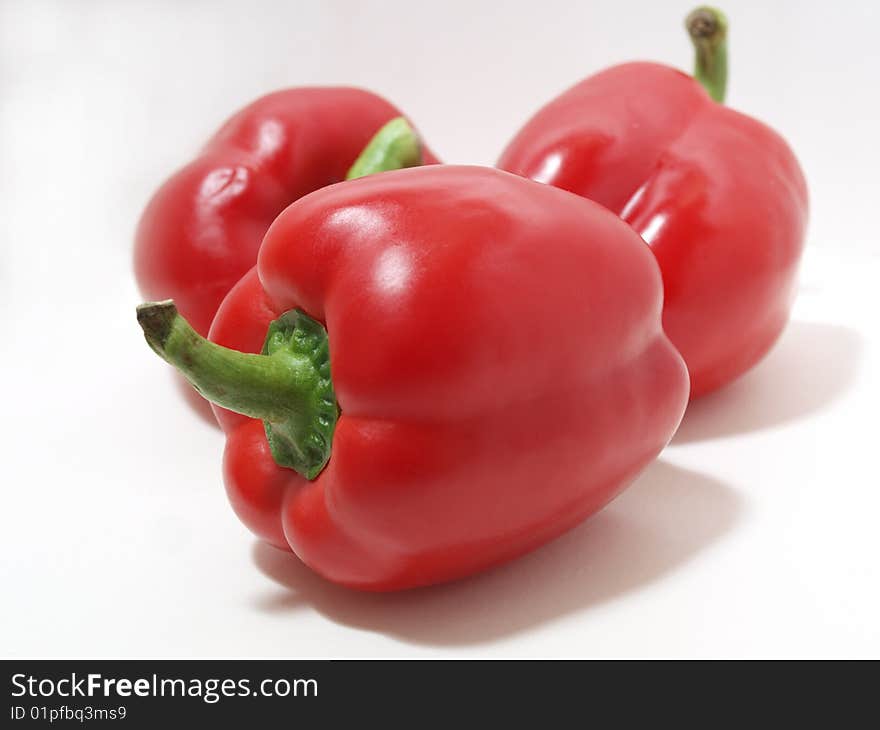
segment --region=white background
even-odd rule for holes
[[[802,161],[811,188],[812,214],[802,284],[791,327],[766,361],[734,386],[694,404],[673,444],[622,497],[584,526],[524,559],[472,580],[400,595],[366,596],[328,585],[286,555],[256,544],[227,507],[220,478],[221,434],[181,405],[167,371],[143,343],[132,312],[139,298],[130,272],[131,235],[142,206],[163,178],[188,159],[225,116],[263,92],[299,84],[345,83],[371,87],[403,107],[444,161],[490,163],[531,111],[580,78],[616,61],[645,58],[690,68],[691,52],[681,24],[690,2],[336,2],[0,2],[0,317],[2,492],[0,515],[0,654],[11,656],[880,656],[880,475],[878,469],[880,250],[875,222],[880,190],[877,2],[725,2],[731,25],[731,105],[768,121],[788,138]]]

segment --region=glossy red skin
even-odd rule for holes
[[[436,166],[391,172],[326,188],[295,202],[273,223],[261,248],[258,266],[227,295],[212,326],[210,339],[241,351],[260,352],[270,321],[296,307],[327,325],[332,375],[341,412],[328,465],[312,483],[272,461],[261,422],[217,408],[215,412],[228,437],[223,470],[231,503],[244,523],[262,539],[293,552],[325,578],[355,588],[380,591],[403,589],[462,577],[518,556],[561,534],[610,501],[662,449],[677,428],[689,394],[686,367],[661,329],[662,283],[656,262],[637,235],[607,210],[560,191],[490,168]]]
[[[807,218],[807,189],[800,167],[786,142],[766,125],[714,102],[693,78],[673,68],[653,63],[630,63],[608,69],[581,82],[542,108],[513,139],[498,161],[499,168],[568,190],[597,202],[619,215],[647,240],[661,266],[665,288],[664,327],[688,364],[693,398],[720,387],[752,367],[776,341],[789,317]]]
[[[341,87],[284,89],[258,99],[232,116],[207,143],[198,157],[169,178],[151,199],[137,227],[134,262],[137,280],[144,298],[151,300],[174,299],[179,310],[200,334],[206,335],[219,304],[235,283],[255,264],[260,242],[274,218],[291,202],[319,188],[342,180],[371,137],[388,121],[402,113],[385,99],[365,90]],[[424,150],[425,163],[437,162],[430,150]]]

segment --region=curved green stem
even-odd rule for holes
[[[213,343],[198,334],[178,312],[172,300],[139,305],[137,317],[148,344],[158,355],[178,369],[205,398],[222,407],[250,417],[263,420],[273,457],[279,465],[294,469],[310,479],[314,478],[328,461],[338,410],[330,374],[327,334],[321,324],[296,310],[285,313],[270,325],[263,354],[242,353]]]
[[[726,18],[720,10],[705,5],[694,10],[687,16],[685,24],[695,49],[695,67],[694,76],[714,100],[721,103],[725,100],[728,71],[727,46],[727,34],[728,26]]]
[[[417,135],[404,117],[397,117],[384,125],[369,142],[346,175],[346,181],[380,172],[422,165],[421,143]]]

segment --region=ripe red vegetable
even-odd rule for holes
[[[292,204],[273,222],[260,251],[258,265],[226,297],[211,328],[211,344],[196,334],[167,302],[142,305],[137,315],[150,345],[212,401],[227,438],[224,472],[229,498],[242,521],[265,541],[290,550],[329,580],[364,590],[394,590],[454,579],[511,559],[561,534],[606,504],[665,446],[679,423],[689,394],[686,368],[661,329],[662,283],[656,261],[636,234],[608,211],[553,188],[485,167],[434,166],[386,173],[322,189]]]
[[[717,10],[702,7],[689,16],[687,24],[697,50],[697,80],[673,68],[653,63],[627,63],[589,77],[542,108],[511,141],[498,162],[498,167],[575,193],[600,203],[623,218],[649,243],[660,265],[665,287],[664,328],[689,365],[692,398],[733,380],[757,362],[775,342],[788,319],[807,218],[807,189],[801,170],[786,141],[764,124],[721,105],[727,76],[726,21]]]
[[[381,97],[358,88],[290,88],[263,96],[233,115],[205,145],[198,157],[168,179],[149,202],[137,228],[134,260],[136,277],[143,296],[152,299],[173,298],[181,312],[201,334],[206,334],[219,304],[235,283],[255,264],[260,242],[274,218],[291,202],[319,188],[343,180],[368,142],[386,123],[400,115],[400,111]],[[415,149],[416,156],[404,162],[393,157],[391,166],[437,162],[431,151]],[[371,159],[372,168],[360,170],[357,175],[378,171],[387,160]]]

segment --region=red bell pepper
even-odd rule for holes
[[[152,349],[182,372],[213,403],[227,439],[223,472],[231,502],[242,521],[263,540],[292,551],[329,580],[364,590],[395,590],[458,578],[512,558],[557,536],[606,504],[661,450],[676,429],[688,399],[687,368],[661,329],[662,283],[657,264],[637,234],[604,209],[552,188],[485,167],[433,166],[387,173],[322,189],[292,204],[273,222],[260,251],[258,265],[226,297],[205,341],[178,315],[171,301],[140,306],[138,318]]]
[[[513,139],[497,163],[500,168],[562,188],[603,204],[630,224],[650,245],[660,265],[665,286],[664,327],[688,364],[693,398],[725,384],[755,364],[778,338],[789,316],[807,217],[807,189],[801,170],[787,143],[766,125],[721,105],[727,77],[726,21],[718,10],[700,7],[686,19],[696,50],[696,80],[676,69],[653,63],[626,63],[589,77],[542,108]]]
[[[231,117],[207,143],[198,157],[165,182],[146,207],[137,229],[134,261],[137,280],[143,296],[153,299],[172,298],[197,331],[205,335],[221,301],[236,282],[255,264],[259,244],[272,221],[291,202],[321,187],[343,180],[367,143],[385,123],[401,115],[399,110],[377,95],[355,88],[293,88],[263,96]],[[415,149],[404,159],[371,156],[351,173],[355,176],[399,166],[437,162],[431,151]]]

